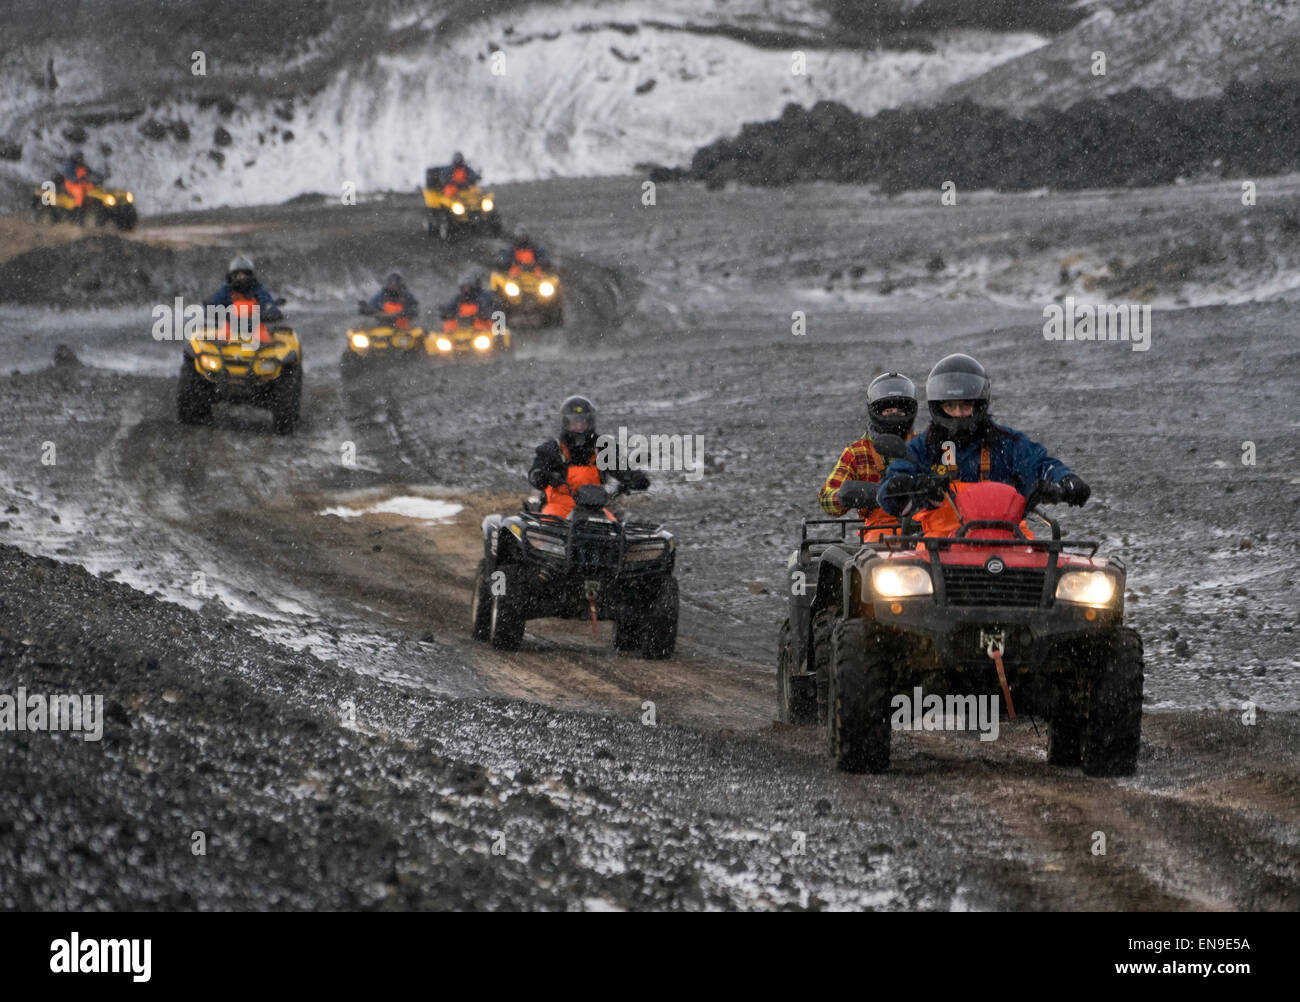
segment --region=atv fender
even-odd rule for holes
[[[484,552],[489,570],[495,566],[497,554],[500,546],[499,538],[503,528],[504,516],[500,514],[493,514],[485,517],[482,524],[482,529],[484,540]]]

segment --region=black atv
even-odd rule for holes
[[[622,482],[612,495],[601,485],[584,485],[574,491],[575,509],[565,518],[540,513],[540,499],[529,499],[518,516],[490,515],[483,521],[484,557],[479,565],[471,608],[473,637],[502,650],[518,650],[529,618],[591,619],[594,632],[597,619],[608,619],[614,622],[614,648],[623,651],[639,651],[645,658],[660,659],[672,656],[676,641],[679,599],[675,571],[675,539],[661,525],[616,519],[606,509],[607,503],[628,489]]]
[[[900,520],[894,535],[863,543],[858,522],[824,519],[804,521],[800,546],[790,557],[791,615],[780,631],[778,661],[778,707],[781,720],[794,724],[824,723],[831,755],[842,770],[880,772],[888,769],[894,700],[918,688],[957,705],[977,694],[1002,694],[1006,713],[1042,714],[1048,725],[1048,762],[1065,766],[1081,765],[1088,775],[1129,775],[1136,770],[1142,714],[1143,653],[1140,635],[1122,623],[1126,571],[1120,560],[1097,556],[1097,542],[1064,540],[1059,524],[1036,509],[1035,504],[1061,500],[1055,484],[1039,485],[1027,499],[1003,483],[971,484],[960,494],[942,483],[961,523],[950,536],[926,536],[912,520]],[[1049,527],[1050,539],[1028,538],[1020,522],[1030,514]],[[893,459],[906,453],[901,439],[884,435],[876,448]]]

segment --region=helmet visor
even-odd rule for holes
[[[565,414],[563,420],[563,429],[566,433],[579,434],[586,434],[591,431],[594,425],[594,421],[589,413]]]
[[[963,372],[947,372],[934,375],[927,381],[926,390],[927,399],[931,401],[984,400],[988,398],[988,378],[975,373]]]

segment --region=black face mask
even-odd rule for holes
[[[250,294],[256,289],[257,285],[256,279],[250,275],[239,275],[231,279],[230,284],[233,291],[246,295]]]

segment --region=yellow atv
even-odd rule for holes
[[[302,383],[302,354],[298,336],[292,328],[280,323],[260,324],[255,332],[245,316],[234,315],[239,308],[208,307],[204,335],[191,337],[185,344],[177,395],[178,420],[185,424],[210,424],[214,402],[242,403],[270,410],[276,434],[292,433],[299,420]]]
[[[437,171],[433,169],[426,177],[426,184],[421,190],[426,208],[424,223],[425,232],[431,237],[436,236],[444,241],[449,241],[463,234],[482,234],[499,235],[502,231],[502,224],[496,208],[494,194],[475,185],[458,187],[442,184]]]
[[[511,349],[511,333],[504,323],[480,318],[463,318],[451,317],[444,320],[442,331],[437,333],[430,332],[425,339],[426,352],[431,356],[444,357],[467,353],[479,356],[508,353]]]
[[[133,230],[138,222],[138,215],[132,192],[122,189],[108,189],[102,186],[105,176],[92,174],[87,181],[81,207],[77,207],[74,196],[66,190],[63,176],[57,175],[33,190],[32,207],[37,222],[49,222],[72,221],[84,226],[92,219],[101,227],[111,222],[121,231]]]
[[[505,270],[494,270],[490,276],[490,289],[506,306],[508,316],[513,320],[527,318],[543,326],[553,326],[563,323],[563,309],[558,275],[553,271],[539,267],[527,267],[513,265]]]
[[[359,301],[362,314],[377,315],[372,324],[360,324],[347,330],[347,345],[342,360],[344,367],[356,365],[367,359],[408,357],[413,350],[424,344],[426,332],[423,328],[416,326],[405,316],[399,313],[389,313],[377,314],[367,301]]]

